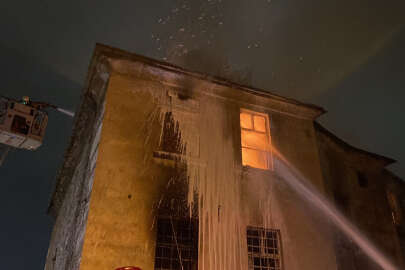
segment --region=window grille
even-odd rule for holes
[[[281,251],[280,234],[279,230],[259,228],[255,227],[248,227],[247,232],[248,261],[249,266],[249,270],[281,270]]]
[[[159,218],[157,222],[157,240],[155,254],[155,270],[197,270],[198,256],[198,222],[194,219],[189,219]]]

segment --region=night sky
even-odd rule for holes
[[[339,0],[223,0],[187,1],[181,0],[83,1],[14,1],[2,2],[0,21],[1,94],[15,98],[25,95],[72,110],[77,108],[88,65],[96,42],[177,64],[194,70],[227,76],[223,69],[251,73],[251,84],[278,94],[322,106],[329,112],[318,120],[341,138],[355,146],[399,160],[389,169],[405,179],[405,1],[401,0]],[[36,152],[13,150],[0,170],[0,198],[1,212],[0,235],[0,269],[43,269],[53,220],[45,214],[55,181],[55,176],[63,161],[63,155],[69,140],[73,121],[67,116],[51,111],[49,125],[43,146]]]

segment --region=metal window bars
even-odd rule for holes
[[[187,218],[177,219],[169,217],[171,218],[159,218],[157,222],[157,238],[155,256],[155,270],[197,270],[198,254],[198,223],[196,220]]]
[[[261,228],[257,227],[247,227],[247,238],[248,256],[249,270],[282,270],[281,261],[281,251],[280,234],[279,230]]]

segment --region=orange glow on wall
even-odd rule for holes
[[[272,169],[271,152],[271,145],[269,123],[267,115],[262,114],[255,112],[244,110],[242,110],[240,114],[241,137],[242,155],[242,165],[262,169]]]
[[[401,218],[401,213],[398,200],[396,196],[393,192],[389,191],[387,193],[388,202],[391,208],[391,211],[393,224],[398,225],[400,225],[402,217]]]

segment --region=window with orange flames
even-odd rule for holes
[[[262,169],[272,169],[271,143],[269,123],[268,116],[264,114],[259,113],[246,110],[241,110],[240,115],[241,136],[242,156],[242,165]]]

